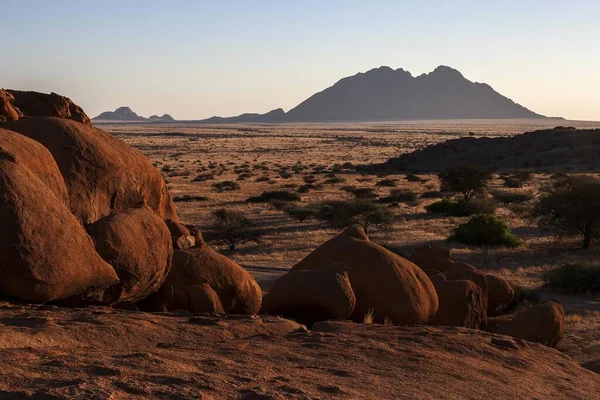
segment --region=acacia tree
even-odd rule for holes
[[[224,209],[219,209],[213,212],[214,223],[210,226],[211,236],[211,241],[226,245],[232,252],[239,245],[251,242],[259,243],[261,232],[256,228],[256,224],[241,213]]]
[[[441,185],[442,190],[460,193],[462,194],[465,201],[469,201],[474,195],[486,187],[491,175],[491,173],[486,169],[473,165],[461,165],[463,166],[452,167],[440,173],[439,176],[442,186]]]
[[[533,216],[537,219],[540,226],[557,228],[567,234],[578,234],[583,236],[582,248],[588,249],[593,238],[600,237],[600,180],[594,177],[582,175],[572,175],[554,179],[551,185],[545,189],[546,193],[540,197],[533,210]]]
[[[323,212],[322,215],[327,217],[333,227],[340,227],[354,225],[358,225],[362,227],[367,235],[370,226],[388,226],[393,223],[394,215],[388,208],[367,199],[352,199],[354,200],[329,205],[330,215],[326,215],[327,213]]]

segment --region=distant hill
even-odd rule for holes
[[[577,129],[570,127],[556,127],[552,129],[534,131],[510,137],[492,138],[480,138],[464,137],[429,146],[411,153],[403,154],[384,163],[364,167],[368,170],[391,173],[404,172],[438,172],[457,165],[476,165],[497,171],[507,171],[517,169],[524,169],[540,172],[570,171],[575,172],[599,172],[598,155],[600,151],[600,129]]]
[[[344,78],[332,86],[312,96],[286,113],[279,109],[263,114],[248,114],[227,118],[215,117],[201,121],[209,123],[258,122],[322,122],[383,121],[425,119],[491,119],[542,118],[546,117],[529,110],[497,92],[487,84],[468,81],[459,71],[446,66],[440,66],[430,73],[414,77],[409,72],[402,69],[395,70],[385,66]]]
[[[94,121],[108,121],[131,122],[171,122],[175,121],[173,117],[168,114],[164,114],[163,116],[153,115],[151,117],[147,118],[140,116],[129,108],[129,107],[118,107],[115,111],[108,111],[104,112],[97,116],[91,119]]]

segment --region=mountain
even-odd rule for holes
[[[165,114],[161,117],[154,115],[148,118],[143,117],[132,111],[130,107],[118,107],[115,111],[108,111],[104,112],[97,116],[91,119],[94,121],[108,121],[131,122],[171,122],[175,121],[173,117],[168,114]]]
[[[432,72],[414,77],[407,71],[383,66],[342,79],[330,87],[310,97],[285,114],[271,112],[266,114],[244,114],[236,117],[226,118],[214,117],[201,122],[223,123],[240,122],[298,122],[383,121],[426,119],[500,119],[523,118],[547,118],[531,111],[497,92],[487,84],[468,81],[459,71],[446,66],[439,66]]]

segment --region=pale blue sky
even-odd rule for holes
[[[488,83],[502,94],[539,113],[576,119],[600,120],[600,0],[407,1],[354,1],[350,0],[292,1],[119,0],[0,0],[0,87],[56,92],[69,96],[93,116],[126,104],[142,115],[169,113],[180,119],[192,119],[220,115],[225,116],[248,112],[265,112],[278,107],[288,110],[316,92],[328,87],[343,77],[383,65],[405,69],[416,75],[430,71],[441,64],[457,68],[470,80]]]

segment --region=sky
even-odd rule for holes
[[[407,70],[415,76],[432,71],[437,65],[446,65],[459,70],[469,80],[488,83],[501,94],[538,113],[580,120],[600,120],[600,0],[445,1],[261,0],[159,0],[0,0],[0,87],[47,92],[53,91],[70,97],[91,116],[126,105],[142,116],[169,113],[177,119],[199,119],[215,115],[228,116],[249,112],[263,113],[280,107],[287,111],[315,93],[332,85],[341,78],[384,65]]]

